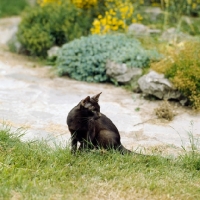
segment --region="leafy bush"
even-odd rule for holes
[[[200,42],[189,42],[185,43],[184,48],[180,50],[180,52],[172,54],[168,59],[165,59],[151,67],[156,71],[164,73],[166,77],[170,79],[174,84],[176,88],[180,90],[186,97],[188,97],[190,105],[194,108],[200,110],[200,56]]]
[[[48,49],[54,45],[58,45],[59,46],[65,43],[74,39],[74,38],[78,38],[83,35],[88,35],[90,28],[90,23],[88,23],[90,16],[85,15],[83,11],[77,8],[72,4],[67,1],[61,5],[55,3],[47,4],[41,7],[37,7],[29,10],[25,13],[19,26],[19,30],[17,35],[19,40],[26,50],[32,55],[41,56],[45,57],[47,53],[46,53]]]
[[[79,80],[91,82],[104,82],[110,80],[106,75],[106,71],[105,67],[107,60],[114,61],[118,63],[126,63],[128,67],[137,67],[141,68],[147,66],[148,66],[150,60],[159,57],[157,52],[143,49],[138,40],[136,40],[123,34],[118,35],[92,35],[88,37],[82,37],[81,39],[77,39],[69,43],[64,45],[59,53],[57,61],[58,69],[60,75],[68,75],[73,78]]]

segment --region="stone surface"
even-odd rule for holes
[[[47,51],[48,58],[52,58],[57,57],[58,52],[60,48],[61,47],[55,46],[54,46]]]
[[[160,74],[154,71],[150,71],[149,73],[139,78],[138,83],[140,88],[144,94],[152,95],[155,96],[160,99],[167,99],[165,100],[172,99],[177,99],[179,100],[181,96],[181,93],[175,89],[173,85],[169,80],[164,77],[164,74]]]
[[[199,129],[200,119],[200,113],[194,113],[193,111],[172,103],[173,108],[177,114],[174,119],[170,122],[161,119],[157,119],[153,110],[159,106],[159,101],[148,101],[140,97],[140,94],[134,94],[123,89],[109,84],[100,84],[80,82],[66,78],[61,78],[54,76],[49,68],[41,67],[32,59],[11,53],[5,50],[4,46],[6,40],[5,33],[0,31],[0,123],[1,128],[4,122],[9,125],[14,129],[23,128],[26,130],[23,140],[45,139],[50,144],[59,144],[64,146],[68,143],[70,136],[66,123],[66,117],[71,108],[75,106],[79,101],[89,95],[93,95],[100,91],[103,92],[100,99],[101,112],[108,116],[114,123],[120,131],[122,144],[129,149],[146,151],[151,148],[158,149],[166,154],[176,154],[180,152],[182,146],[186,148],[190,146],[190,137],[188,133],[192,133],[194,141],[200,139]],[[2,20],[0,20],[0,30],[4,30],[4,26],[8,27],[13,22],[13,17],[10,22],[6,18],[6,24],[2,25]]]
[[[170,43],[179,42],[184,41],[188,39],[191,39],[191,36],[182,32],[179,31],[175,28],[170,28],[168,29],[162,33],[161,38],[160,36],[160,40],[168,41]]]
[[[133,33],[137,35],[149,35],[149,28],[146,26],[142,24],[135,23],[131,24],[128,28],[128,32],[130,33]]]
[[[193,129],[194,139],[199,137],[198,129],[200,122],[200,114],[190,114],[186,109],[179,107],[173,107],[178,113],[172,122],[163,121],[155,118],[154,109],[158,106],[158,102],[152,102],[141,99],[139,94],[133,94],[121,88],[106,84],[100,84],[80,82],[66,78],[52,77],[47,68],[36,67],[32,69],[30,62],[26,58],[8,53],[0,51],[0,121],[10,125],[16,129],[22,127],[26,129],[26,133],[22,140],[33,140],[42,139],[47,140],[49,144],[53,145],[55,143],[64,146],[69,143],[70,135],[66,123],[66,117],[69,111],[82,99],[89,95],[93,95],[99,92],[102,92],[100,99],[101,112],[108,116],[116,125],[120,132],[123,145],[130,149],[137,150],[150,148],[153,146],[158,146],[173,154],[180,149],[181,145],[186,147],[190,146],[188,132],[190,126],[190,122],[193,121]],[[168,145],[174,145],[171,149]]]
[[[126,83],[134,79],[134,80],[138,78],[142,75],[142,70],[138,68],[129,68],[125,65],[127,64],[119,64],[112,61],[108,61],[106,64],[106,74],[110,77],[116,80],[117,82],[122,83]]]
[[[14,34],[11,38],[7,43],[10,48],[13,52],[19,53],[22,52],[22,45],[18,40],[17,36]]]
[[[6,45],[9,40],[16,34],[18,28],[18,24],[19,24],[21,20],[20,17],[13,17],[11,18],[4,18],[0,20],[0,44],[5,45]]]
[[[158,18],[159,16],[164,14],[161,8],[157,7],[150,7],[146,8],[144,12],[148,15],[149,19],[150,20],[154,22],[154,21],[158,20]]]
[[[151,29],[148,27],[142,24],[134,23],[132,24],[128,27],[128,31],[129,33],[133,33],[135,35],[140,36],[144,35],[147,36],[151,34],[160,34],[161,32],[161,30],[159,29]]]

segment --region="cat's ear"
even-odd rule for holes
[[[98,93],[100,94],[94,95],[92,98],[91,96],[91,100],[98,103],[99,98],[102,92]]]
[[[90,102],[90,96],[87,96],[86,98],[81,101],[81,105],[87,108],[89,106]]]

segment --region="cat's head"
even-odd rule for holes
[[[99,104],[98,103],[99,97],[101,93],[98,94],[93,96],[92,97],[88,96],[80,102],[80,107],[83,114],[85,116],[93,118],[95,120],[99,119],[101,117],[100,108]]]

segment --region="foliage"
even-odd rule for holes
[[[87,9],[92,7],[96,5],[97,4],[97,0],[71,0],[72,2],[73,3],[79,8]]]
[[[96,5],[99,2],[96,0],[71,0],[72,4],[73,3],[76,7],[84,9],[88,9]],[[41,6],[43,6],[47,4],[52,3],[62,4],[62,2],[70,1],[70,0],[38,0],[38,4]]]
[[[143,19],[142,18],[142,23],[149,26],[150,28],[155,29],[167,29],[170,27],[176,27],[178,30],[189,33],[193,35],[197,35],[200,34],[199,24],[199,20],[198,16],[200,16],[200,0],[148,0],[144,0],[143,4],[140,4],[135,11],[135,15],[137,14],[141,14]],[[156,9],[158,8],[153,9],[153,7],[157,7],[162,9]],[[146,6],[148,6],[148,10],[147,8]]]
[[[139,21],[143,20],[142,19],[141,15],[139,13],[136,17],[132,14],[134,13],[134,8],[133,3],[129,0],[120,1],[114,0],[106,0],[105,3],[106,11],[103,15],[98,15],[98,18],[95,19],[93,23],[93,27],[91,29],[91,33],[94,34],[104,34],[109,32],[120,31],[125,31],[130,24]]]
[[[180,26],[181,31],[186,32],[192,35],[200,35],[200,25],[199,27],[200,22],[200,18],[188,17],[182,17],[182,20]]]
[[[66,1],[66,3],[63,3],[61,7],[60,5],[55,3],[47,4],[41,7],[37,7],[33,9],[27,10],[27,12],[23,14],[22,20],[19,26],[18,37],[19,40],[26,50],[32,55],[41,56],[45,57],[47,53],[46,53],[49,48],[55,45],[59,46],[65,43],[74,39],[74,38],[78,38],[83,35],[87,35],[90,29],[90,16],[85,15],[83,11],[77,8],[72,4]]]
[[[165,101],[161,103],[160,106],[154,109],[156,116],[161,119],[165,119],[169,121],[172,121],[173,117],[174,119],[175,114],[173,109],[169,103],[170,102]]]
[[[182,200],[189,199],[200,199],[199,190],[200,170],[199,153],[188,154],[175,158],[163,158],[160,154],[151,156],[131,155],[125,155],[123,156],[116,152],[94,151],[78,154],[75,156],[70,154],[69,148],[63,149],[58,146],[52,148],[44,142],[34,141],[36,142],[21,142],[17,136],[9,130],[0,130],[0,186],[0,199],[36,199],[40,200],[47,199],[80,199],[85,200],[97,198],[106,200],[109,195],[111,199],[133,199],[133,196],[141,199],[148,197],[147,199],[168,199],[173,198]]]
[[[185,96],[189,98],[190,103],[192,107],[199,110],[200,108],[200,59],[199,61],[200,55],[200,43],[198,42],[188,42],[184,44],[184,48],[177,52],[173,52],[173,53],[169,58],[165,59],[158,63],[153,65],[152,68],[159,72],[160,72],[164,73],[166,77],[170,79],[177,89],[181,91]]]
[[[128,67],[137,67],[141,68],[146,66],[149,64],[150,60],[155,58],[159,55],[156,52],[143,49],[139,42],[136,40],[123,34],[117,35],[92,35],[88,37],[82,37],[81,39],[77,39],[69,43],[64,45],[59,53],[57,61],[58,65],[58,70],[60,75],[68,75],[73,78],[79,80],[91,82],[104,82],[109,80],[106,75],[106,71],[105,67],[107,60],[114,61],[118,63],[126,63]]]
[[[37,0],[37,3],[41,6],[45,6],[46,4],[55,3],[60,5],[62,0]],[[64,2],[64,1],[63,0],[63,2]]]
[[[140,4],[156,7],[161,7],[162,9],[171,13],[185,15],[193,15],[197,14],[200,10],[200,0],[140,0]]]
[[[200,0],[165,0],[164,2],[163,0],[163,5],[164,9],[170,12],[171,13],[182,15],[192,15],[199,12],[200,10]]]
[[[21,11],[25,9],[28,5],[27,0],[0,0],[0,17],[4,17],[8,16],[17,15],[21,13]]]

